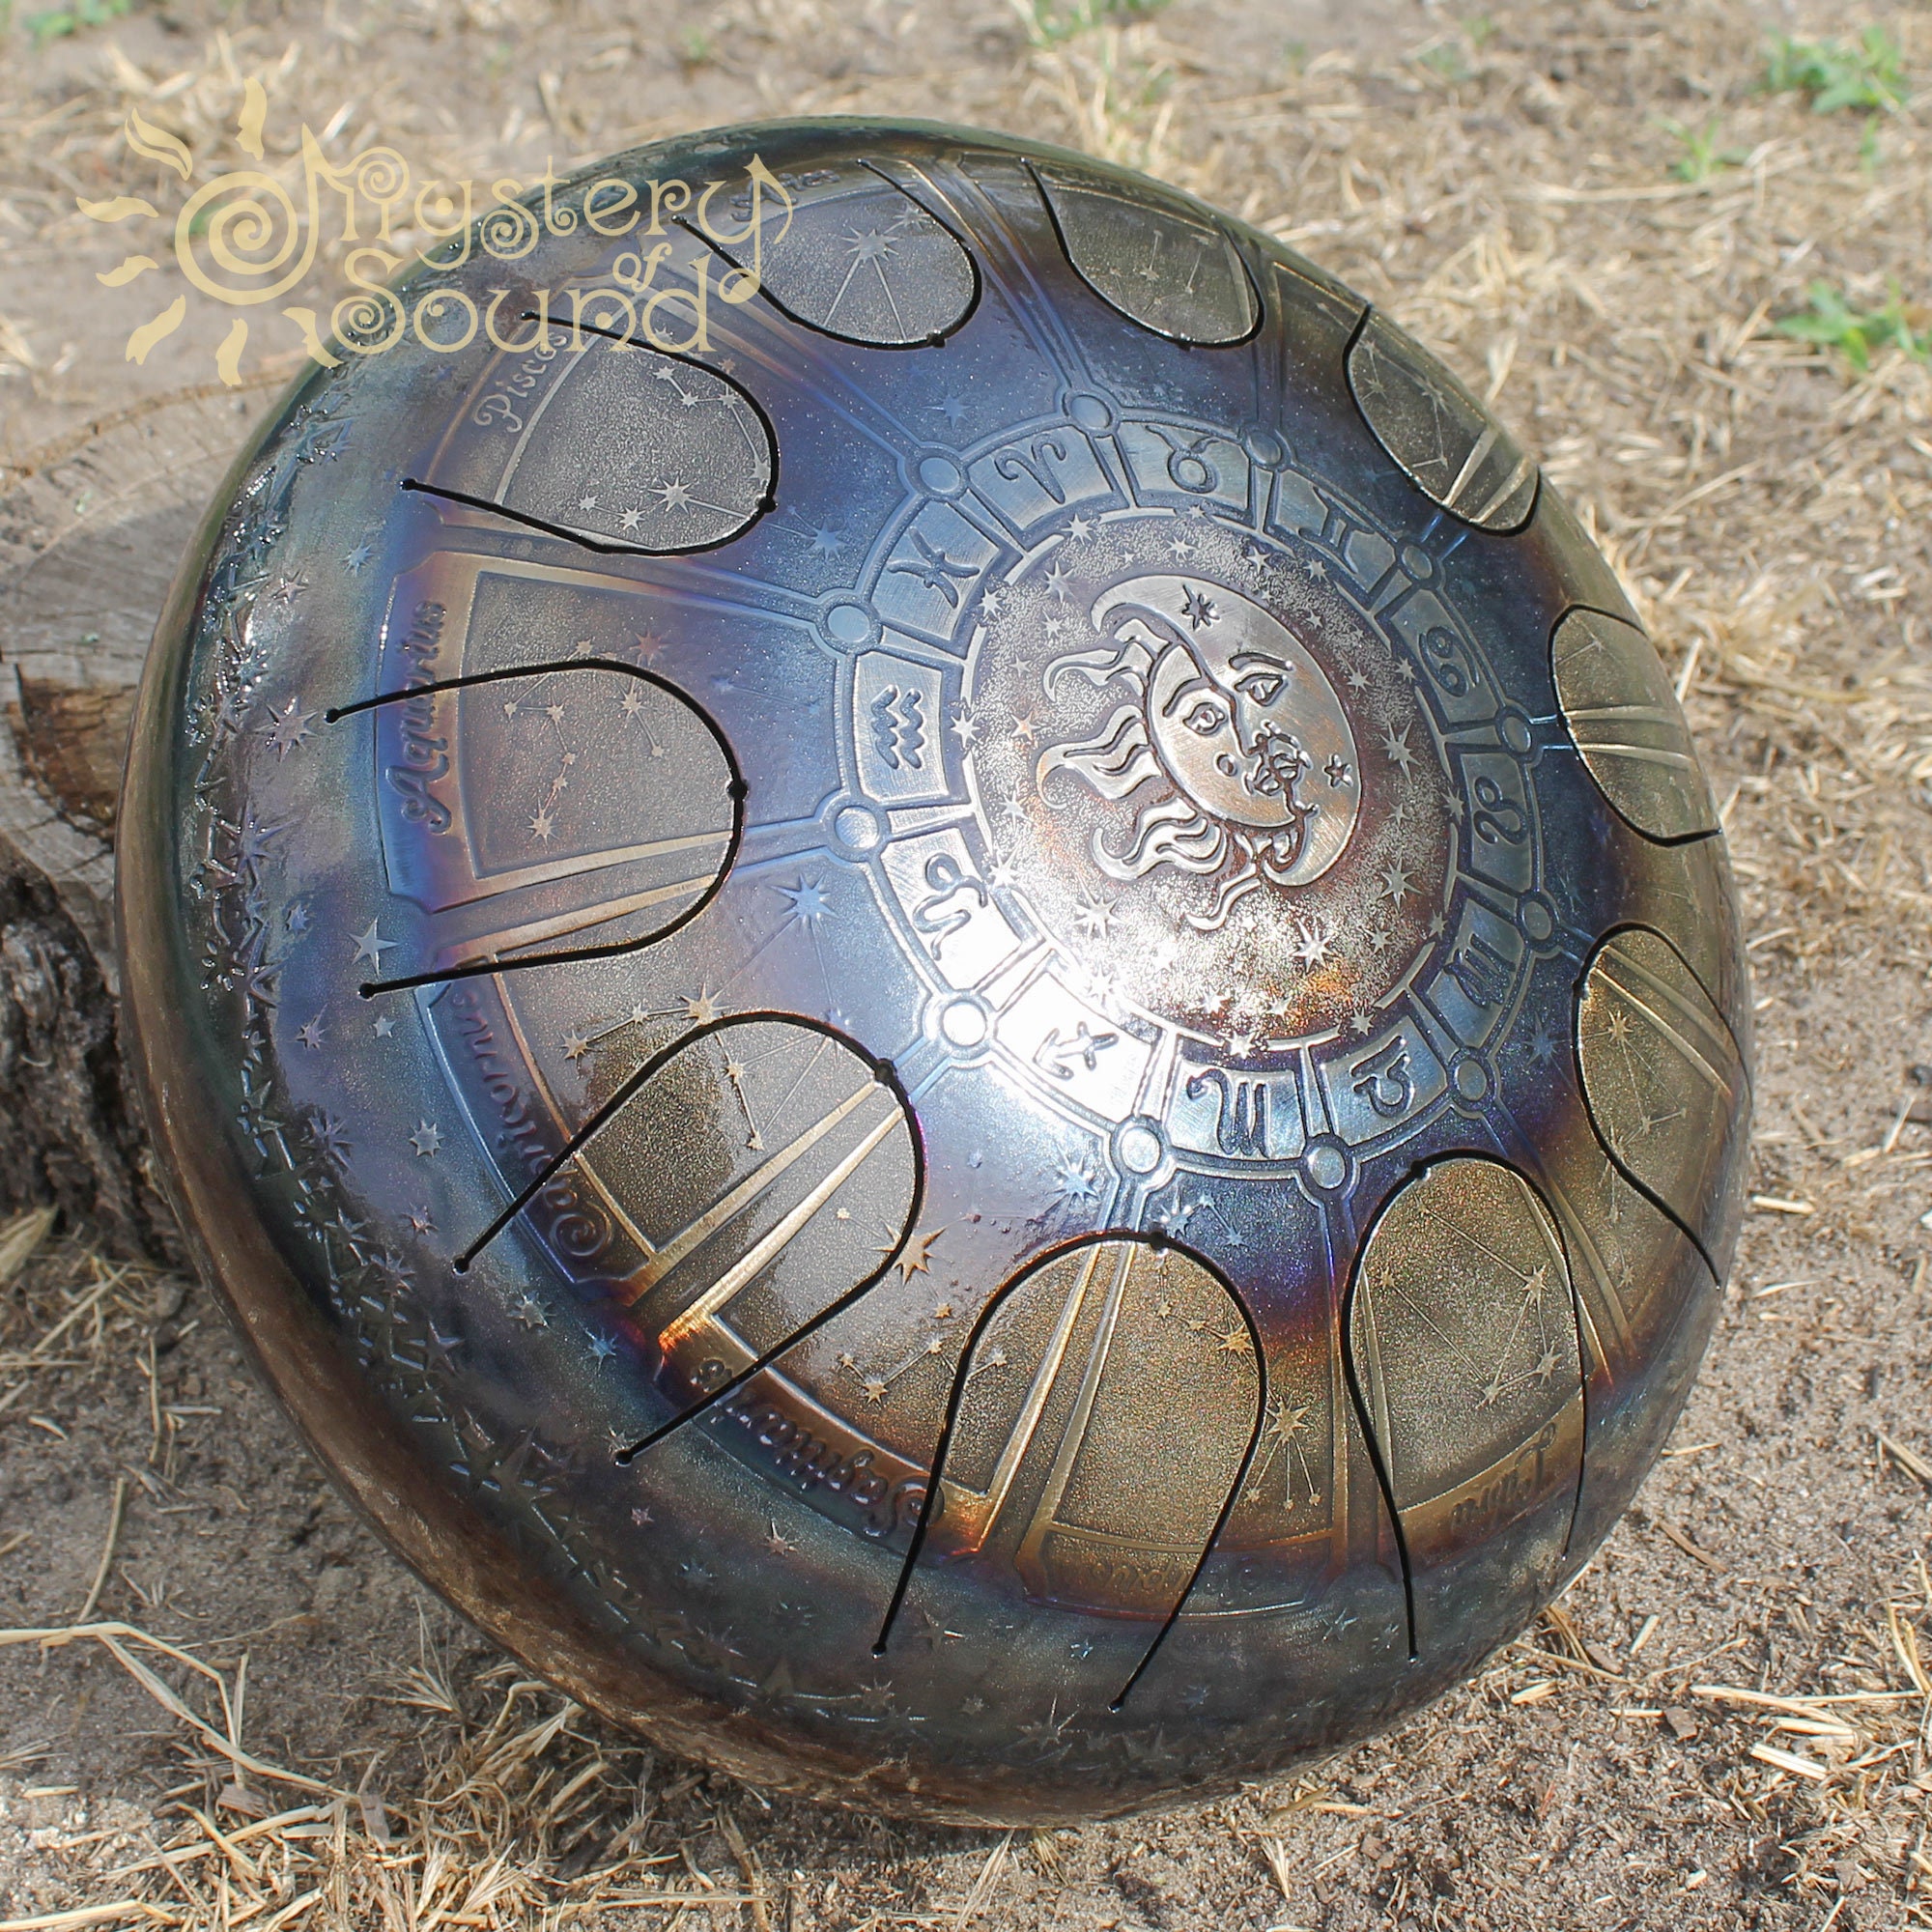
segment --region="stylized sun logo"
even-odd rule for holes
[[[273,175],[254,170],[230,170],[214,177],[190,195],[174,219],[173,254],[185,278],[200,292],[229,306],[249,306],[276,299],[294,289],[314,265],[318,241],[318,182],[344,189],[353,183],[366,191],[407,179],[401,157],[386,150],[368,150],[340,172],[327,166],[310,131],[304,128],[301,159],[307,194],[303,209]],[[194,157],[181,139],[130,110],[123,130],[131,150],[191,181]],[[167,306],[129,332],[125,359],[143,364],[150,351],[183,326],[188,298],[180,294]],[[237,144],[251,157],[262,160],[268,101],[260,80],[247,79],[236,131]],[[139,215],[159,219],[159,211],[143,196],[122,195],[103,200],[77,199],[79,210],[93,220],[113,225]],[[216,372],[225,384],[236,386],[249,332],[248,321],[238,315],[214,355]],[[161,265],[153,255],[136,252],[96,278],[107,287],[121,288]],[[281,311],[298,327],[314,359],[331,364],[336,360],[321,348],[314,311],[293,305]]]
[[[509,355],[550,340],[552,289],[535,289],[534,334],[514,342],[498,332],[497,312],[511,289],[495,286],[481,307],[465,287],[431,278],[405,302],[392,284],[412,253],[433,271],[461,270],[478,249],[501,264],[522,261],[543,237],[589,229],[610,240],[638,239],[609,265],[611,287],[572,287],[569,335],[573,351],[582,348],[582,327],[617,333],[619,349],[638,331],[653,347],[680,351],[710,346],[703,327],[713,259],[708,251],[658,281],[658,270],[671,252],[663,222],[688,208],[705,242],[721,247],[748,244],[751,261],[719,272],[714,295],[727,305],[748,301],[761,286],[764,250],[790,231],[792,198],[755,154],[744,166],[746,219],[738,229],[714,225],[709,203],[728,185],[723,181],[653,183],[647,211],[635,183],[616,175],[582,184],[560,182],[551,167],[527,185],[507,178],[490,184],[493,201],[478,213],[474,183],[433,178],[416,185],[405,157],[388,146],[368,147],[338,166],[328,160],[312,129],[301,128],[298,154],[282,164],[296,189],[266,169],[233,169],[217,174],[189,194],[175,216],[172,248],[178,270],[197,292],[233,308],[278,303],[315,270],[324,242],[341,249],[340,270],[353,288],[320,323],[315,309],[292,303],[278,312],[297,326],[309,359],[328,369],[343,363],[322,337],[359,356],[384,353],[408,338],[434,354],[456,355],[479,336]],[[134,111],[123,129],[133,151],[191,181],[194,156],[182,141]],[[125,355],[138,364],[186,319],[185,294],[129,333]],[[248,79],[235,137],[242,152],[261,161],[268,102],[261,81]],[[160,213],[137,195],[77,201],[82,213],[106,224]],[[236,386],[250,324],[238,315],[214,355],[217,374]],[[97,279],[120,288],[160,266],[153,255],[134,253]],[[696,327],[688,339],[662,336],[654,317],[665,306]],[[774,235],[765,231],[768,199],[784,216]],[[674,481],[658,486],[668,497],[687,488]]]
[[[1056,775],[1068,774],[1108,804],[1139,795],[1135,820],[1123,847],[1117,849],[1096,830],[1091,847],[1094,863],[1111,878],[1131,882],[1162,867],[1216,880],[1210,905],[1183,915],[1199,932],[1218,931],[1240,899],[1265,887],[1305,887],[1337,863],[1354,827],[1361,800],[1356,750],[1350,724],[1327,677],[1295,637],[1274,615],[1236,591],[1174,576],[1143,576],[1110,587],[1092,605],[1091,621],[1108,642],[1052,659],[1041,675],[1046,695],[1057,698],[1067,679],[1123,688],[1132,696],[1109,714],[1091,737],[1047,748],[1037,760],[1035,784],[1049,807]]]
[[[314,134],[303,127],[300,153],[303,197],[299,204],[276,176],[258,170],[230,170],[214,176],[187,198],[174,220],[173,252],[180,270],[196,290],[227,305],[248,307],[278,299],[295,289],[313,269],[322,238],[319,200],[325,186],[347,196],[346,239],[355,239],[355,195],[381,213],[383,238],[388,235],[388,205],[399,200],[410,179],[403,157],[387,147],[364,150],[340,170],[328,164]],[[193,156],[183,141],[130,110],[123,130],[133,151],[175,171],[185,183],[193,177]],[[186,297],[180,297],[130,332],[125,358],[142,364],[153,348],[180,327],[186,315]],[[248,78],[237,126],[236,142],[251,157],[262,160],[268,102],[261,81]],[[249,334],[248,320],[238,315],[214,355],[216,371],[224,384],[239,385],[241,361]],[[77,200],[81,213],[107,224],[160,213],[144,198],[125,195],[102,201]],[[292,304],[279,312],[298,326],[311,358],[327,367],[340,362],[323,346],[314,310]],[[97,278],[107,287],[122,287],[160,265],[151,255],[135,253]],[[336,321],[369,308],[367,299],[338,305]],[[398,260],[374,247],[360,251],[393,265]]]

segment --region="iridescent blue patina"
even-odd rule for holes
[[[1506,430],[1389,320],[1272,241],[1154,184],[1070,155],[959,129],[833,122],[765,126],[643,149],[595,169],[669,210],[668,179],[759,185],[663,223],[670,248],[560,222],[523,258],[423,269],[404,295],[443,289],[441,334],[336,342],[242,460],[183,573],[144,686],[126,799],[121,863],[128,997],[156,1138],[206,1265],[315,1448],[403,1555],[489,1632],[588,1704],[763,1783],[935,1816],[1010,1821],[1106,1813],[1270,1772],[1395,1719],[1524,1625],[1605,1534],[1663,1441],[1697,1366],[1736,1232],[1749,1105],[1747,999],[1720,830],[1667,678],[1608,567]]]

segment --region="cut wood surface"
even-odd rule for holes
[[[146,1171],[145,1142],[120,1059],[113,923],[113,837],[129,717],[153,629],[185,549],[236,455],[286,377],[279,373],[236,389],[214,384],[177,392],[91,423],[0,472],[0,1211],[43,1201],[94,1225],[106,1244],[127,1253],[170,1253],[168,1216]]]

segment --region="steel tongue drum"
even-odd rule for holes
[[[241,460],[184,568],[146,672],[131,752],[120,854],[127,994],[154,1137],[202,1264],[310,1444],[396,1550],[487,1634],[594,1710],[764,1786],[954,1821],[1072,1820],[1230,1786],[1382,1728],[1469,1671],[1573,1577],[1623,1510],[1679,1412],[1711,1329],[1738,1224],[1749,1106],[1748,998],[1721,830],[1669,680],[1608,566],[1506,429],[1406,332],[1308,261],[1173,189],[1063,151],[940,126],[832,121],[756,126],[643,148],[512,209],[338,312],[330,344]]]

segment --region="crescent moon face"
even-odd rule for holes
[[[1208,817],[1272,843],[1277,862],[1269,875],[1286,887],[1308,884],[1335,865],[1354,829],[1360,798],[1356,747],[1346,712],[1325,673],[1292,632],[1264,608],[1228,586],[1173,576],[1146,576],[1112,586],[1093,607],[1095,627],[1118,635],[1136,625],[1156,653],[1147,691],[1148,732],[1152,747],[1176,788]]]

